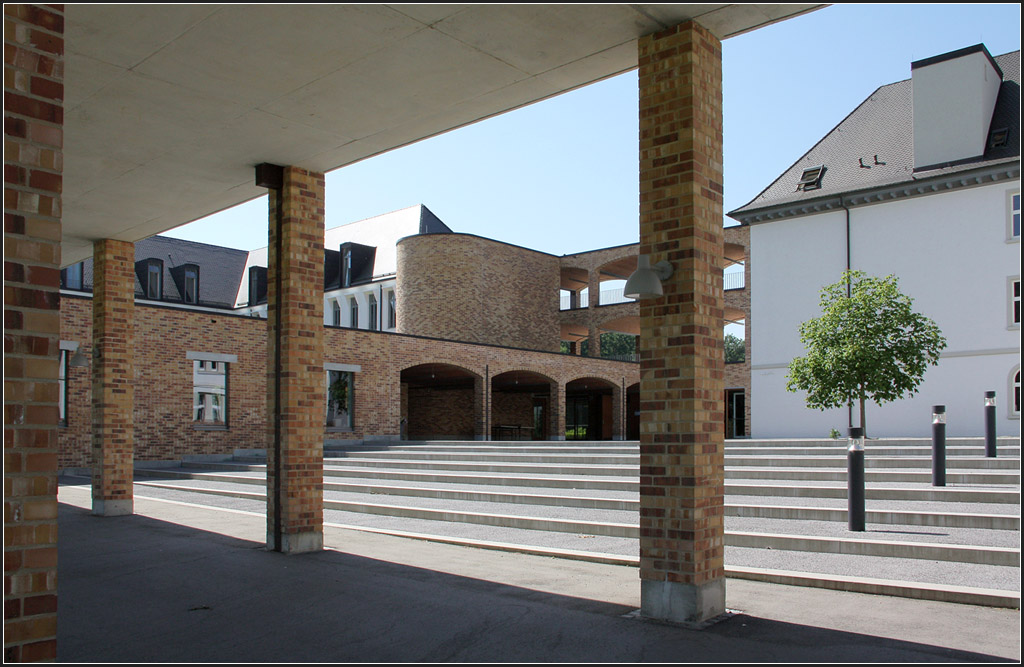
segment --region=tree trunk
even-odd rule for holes
[[[866,440],[867,437],[866,422],[866,417],[865,400],[863,396],[861,396],[859,401],[860,409],[860,425],[863,430],[863,436]]]

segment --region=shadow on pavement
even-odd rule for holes
[[[60,503],[58,660],[66,662],[779,662],[831,662],[1004,661],[998,657],[867,635],[812,627],[739,614],[700,632],[626,617],[634,609],[598,601],[566,596],[331,551],[290,557],[266,551],[263,544],[136,515],[111,519],[93,517],[86,508]]]

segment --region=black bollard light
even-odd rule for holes
[[[932,411],[932,486],[946,486],[946,414],[944,405],[934,405]]]
[[[986,457],[994,458],[997,456],[996,447],[996,391],[986,391],[984,400],[985,410],[985,435]]]
[[[850,427],[849,432],[848,459],[848,526],[851,531],[865,531],[865,472],[863,427]]]

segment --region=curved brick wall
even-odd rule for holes
[[[558,321],[559,261],[557,257],[475,236],[458,234],[411,235],[397,244],[397,329],[402,333],[521,348],[554,351],[559,349],[560,331]]]

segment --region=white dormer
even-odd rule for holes
[[[914,167],[918,169],[982,156],[985,150],[991,121],[1002,79],[1002,73],[985,47],[981,44],[912,63]]]

